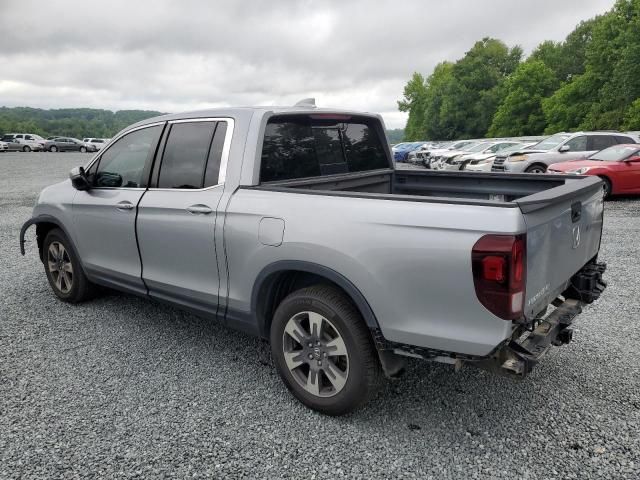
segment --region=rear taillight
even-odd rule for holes
[[[472,267],[475,289],[477,297],[486,308],[500,318],[507,320],[515,320],[521,317],[523,313],[524,294],[526,271],[526,235],[485,235],[477,241],[472,250]]]

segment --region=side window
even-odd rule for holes
[[[162,157],[158,179],[158,188],[198,189],[203,187],[206,167],[216,128],[216,122],[188,122],[173,124],[168,136]]]
[[[617,143],[614,136],[598,135],[594,135],[589,138],[591,144],[588,150],[595,150],[599,151],[609,147]]]
[[[637,143],[635,140],[630,137],[624,136],[615,136],[617,143],[622,144],[633,144]]]
[[[14,138],[18,138],[22,139],[23,137],[23,135],[21,134],[19,134],[14,136],[16,137]]]
[[[204,188],[218,184],[222,155],[227,129],[227,122],[222,121],[217,124],[206,167],[204,183]]]
[[[143,183],[143,174],[145,170],[145,166],[150,160],[155,150],[162,129],[161,125],[137,130],[126,135],[121,138],[102,154],[93,182],[95,187],[114,187],[133,188],[140,187]]]
[[[577,152],[583,151],[587,151],[587,136],[578,136],[567,141],[564,145],[568,146],[572,152],[579,151]]]
[[[266,125],[261,155],[260,182],[266,182],[300,178],[321,176],[351,172],[361,172],[385,168],[389,167],[386,150],[381,141],[384,137],[377,131],[376,121],[370,118],[336,114],[322,115],[294,115],[273,116]]]
[[[26,135],[25,138],[25,140],[33,140],[33,137],[30,135]]]

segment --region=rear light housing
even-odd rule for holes
[[[472,268],[476,295],[483,306],[500,318],[506,320],[519,320],[523,314],[526,278],[526,235],[485,235],[476,242],[472,250]]]

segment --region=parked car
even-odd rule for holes
[[[455,149],[448,149],[436,155],[431,156],[430,168],[434,170],[440,170],[444,169],[446,164],[447,160],[456,156],[470,152],[472,149],[481,143],[484,143],[484,141],[473,140],[471,141],[467,141],[462,147]]]
[[[44,147],[44,139],[38,135],[34,134],[14,133],[10,133],[2,136],[1,141],[7,144],[7,147],[5,151],[21,151],[25,152],[36,151],[42,151]]]
[[[416,164],[423,164],[424,159],[426,153],[436,149],[444,148],[448,145],[448,141],[446,144],[442,142],[427,142],[417,149],[410,151],[407,157],[407,163]]]
[[[44,146],[47,151],[51,152],[74,151],[78,151],[82,153],[91,152],[95,152],[99,149],[93,144],[86,144],[79,140],[79,139],[67,137],[55,137],[52,139],[46,141]]]
[[[408,154],[412,151],[416,150],[422,147],[426,142],[410,142],[406,143],[399,147],[395,146],[397,147],[393,150],[394,161],[399,162],[407,162]]]
[[[640,194],[640,144],[624,144],[610,147],[591,155],[585,159],[552,164],[548,169],[548,173],[563,173],[579,175],[590,175],[599,177],[603,182],[605,197],[621,194]]]
[[[83,138],[82,142],[88,145],[94,145],[98,152],[102,147],[103,149],[104,145],[111,139],[101,138]]]
[[[437,146],[439,147],[429,149],[419,152],[419,156],[422,161],[422,164],[427,168],[433,168],[432,165],[433,162],[439,155],[448,151],[458,150],[474,142],[471,140],[462,140],[464,141],[449,142],[443,145]]]
[[[606,265],[597,262],[603,219],[602,187],[598,178],[575,176],[522,176],[433,172],[426,170],[395,170],[379,115],[314,108],[307,104],[295,107],[231,108],[161,116],[138,123],[122,131],[85,167],[73,168],[68,180],[43,189],[30,219],[21,227],[20,244],[24,255],[25,231],[35,223],[38,252],[54,295],[73,304],[90,298],[96,283],[161,300],[270,340],[274,365],[289,390],[302,404],[334,416],[353,410],[374,392],[382,373],[392,377],[402,372],[407,356],[458,366],[466,364],[523,378],[552,346],[571,341],[571,323],[583,304],[594,301],[605,287],[601,280]],[[545,316],[551,302],[556,308]]]
[[[0,142],[0,152],[4,152],[9,150],[9,146],[8,143],[1,141]]]
[[[635,143],[634,139],[627,135],[617,132],[578,132],[574,133],[558,133],[542,141],[530,148],[527,152],[520,155],[511,155],[503,161],[501,156],[497,156],[491,171],[503,171],[517,173],[544,173],[551,164],[585,157],[610,146],[618,144]]]
[[[497,155],[501,155],[505,158],[512,154],[524,150],[536,144],[533,142],[519,142],[509,147],[502,149],[495,153],[487,154],[481,154],[470,160],[466,165],[464,169],[465,171],[480,172],[490,172],[494,161]]]
[[[446,161],[443,165],[443,169],[448,170],[464,170],[468,163],[473,160],[494,157],[496,153],[501,150],[512,146],[516,144],[516,142],[508,141],[489,141],[485,142],[482,142],[469,149],[466,153],[462,153],[449,158]]]

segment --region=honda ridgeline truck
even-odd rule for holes
[[[395,170],[380,115],[317,108],[305,100],[293,107],[230,108],[161,116],[135,124],[119,133],[84,167],[73,168],[70,179],[44,189],[19,236],[23,255],[26,229],[35,224],[38,252],[53,292],[63,301],[74,303],[88,299],[100,285],[167,302],[269,340],[275,365],[289,391],[306,406],[334,416],[355,409],[373,392],[383,374],[392,378],[400,373],[408,356],[460,366],[467,364],[523,378],[550,347],[571,341],[571,324],[583,304],[593,302],[604,289],[604,264],[597,261],[603,224],[603,189],[599,178],[574,176],[415,171]]]

